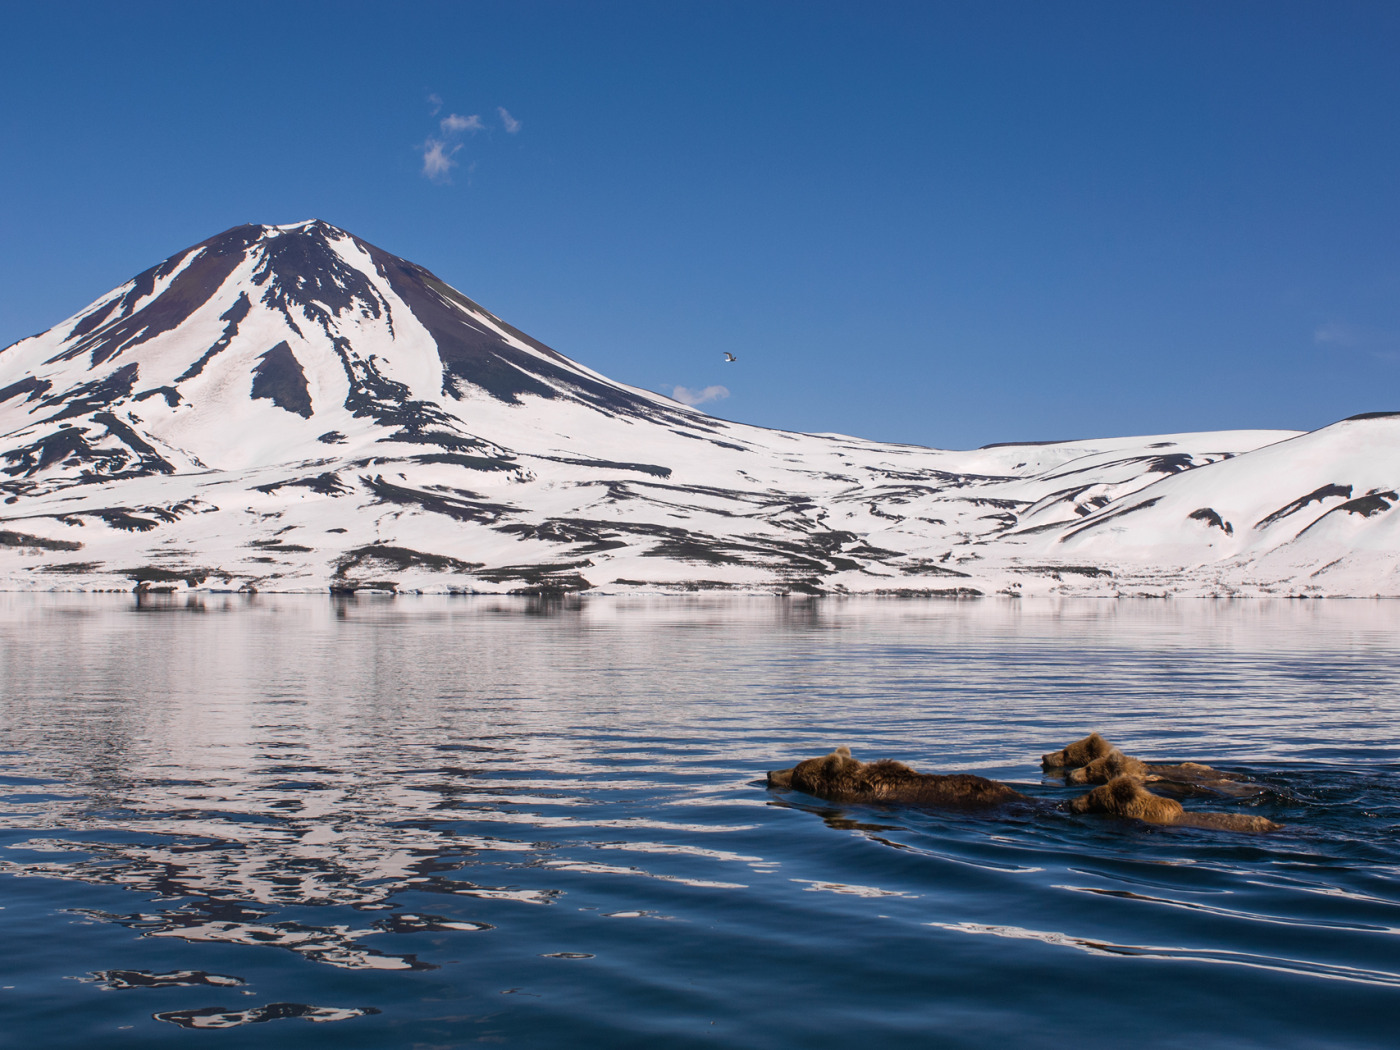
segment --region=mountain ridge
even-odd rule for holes
[[[1313,432],[1244,431],[990,445],[965,452],[780,431],[722,420],[663,396],[613,381],[519,331],[431,273],[319,219],[280,226],[239,225],[170,256],[46,331],[0,349],[0,589],[129,589],[539,591],[985,594],[1400,595],[1400,517],[1400,413],[1364,413]]]

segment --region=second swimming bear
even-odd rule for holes
[[[1042,768],[1046,771],[1066,770],[1066,782],[1073,784],[1105,784],[1122,775],[1142,782],[1161,782],[1189,789],[1194,788],[1230,794],[1240,794],[1240,776],[1194,762],[1174,763],[1148,763],[1124,753],[1096,732],[1055,752],[1042,756]]]

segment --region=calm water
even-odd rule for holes
[[[138,607],[131,596],[0,597],[0,1042],[19,1047],[457,1047],[478,1042],[537,1047],[846,1047],[853,1044],[952,1047],[1396,1046],[1400,993],[1400,603],[591,601],[580,606],[474,599],[207,598]],[[1040,775],[1038,756],[1093,729],[1141,757],[1194,759],[1251,773],[1260,792],[1208,808],[1246,807],[1288,825],[1268,837],[1150,827],[1056,810],[1077,791]],[[973,770],[1014,782],[1044,806],[990,817],[832,804],[764,788],[763,773],[846,743],[862,758],[896,757],[927,771]]]

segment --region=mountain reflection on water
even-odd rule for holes
[[[1102,1026],[1075,1041],[1113,1047],[1129,1021],[1147,1046],[1196,1041],[1386,1045],[1400,1000],[1400,663],[1393,646],[1400,610],[1394,603],[677,601],[1,595],[0,914],[12,952],[0,966],[0,1002],[19,1046],[158,1045],[198,1028],[253,1045],[270,1023],[297,1022],[296,1045],[459,1045],[480,1040],[536,1045],[843,1045],[851,1028],[931,1046],[1039,1045],[1047,1028],[1092,1012]],[[1057,805],[1078,792],[1040,774],[1038,756],[1095,728],[1135,754],[1200,760],[1250,773],[1259,791],[1209,807],[1244,806],[1288,825],[1268,837],[1158,828],[1067,814]],[[832,804],[763,787],[763,772],[844,743],[861,758],[896,757],[924,770],[974,770],[1014,782],[1038,804],[983,816]]]

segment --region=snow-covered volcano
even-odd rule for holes
[[[430,273],[319,220],[284,226],[239,226],[170,257],[49,331],[0,350],[0,587],[11,589],[134,587],[468,591],[770,591],[915,593],[1400,594],[1400,413],[1357,417],[1316,432],[1247,431],[997,446],[955,452],[729,424],[664,397],[611,381],[517,331]]]

